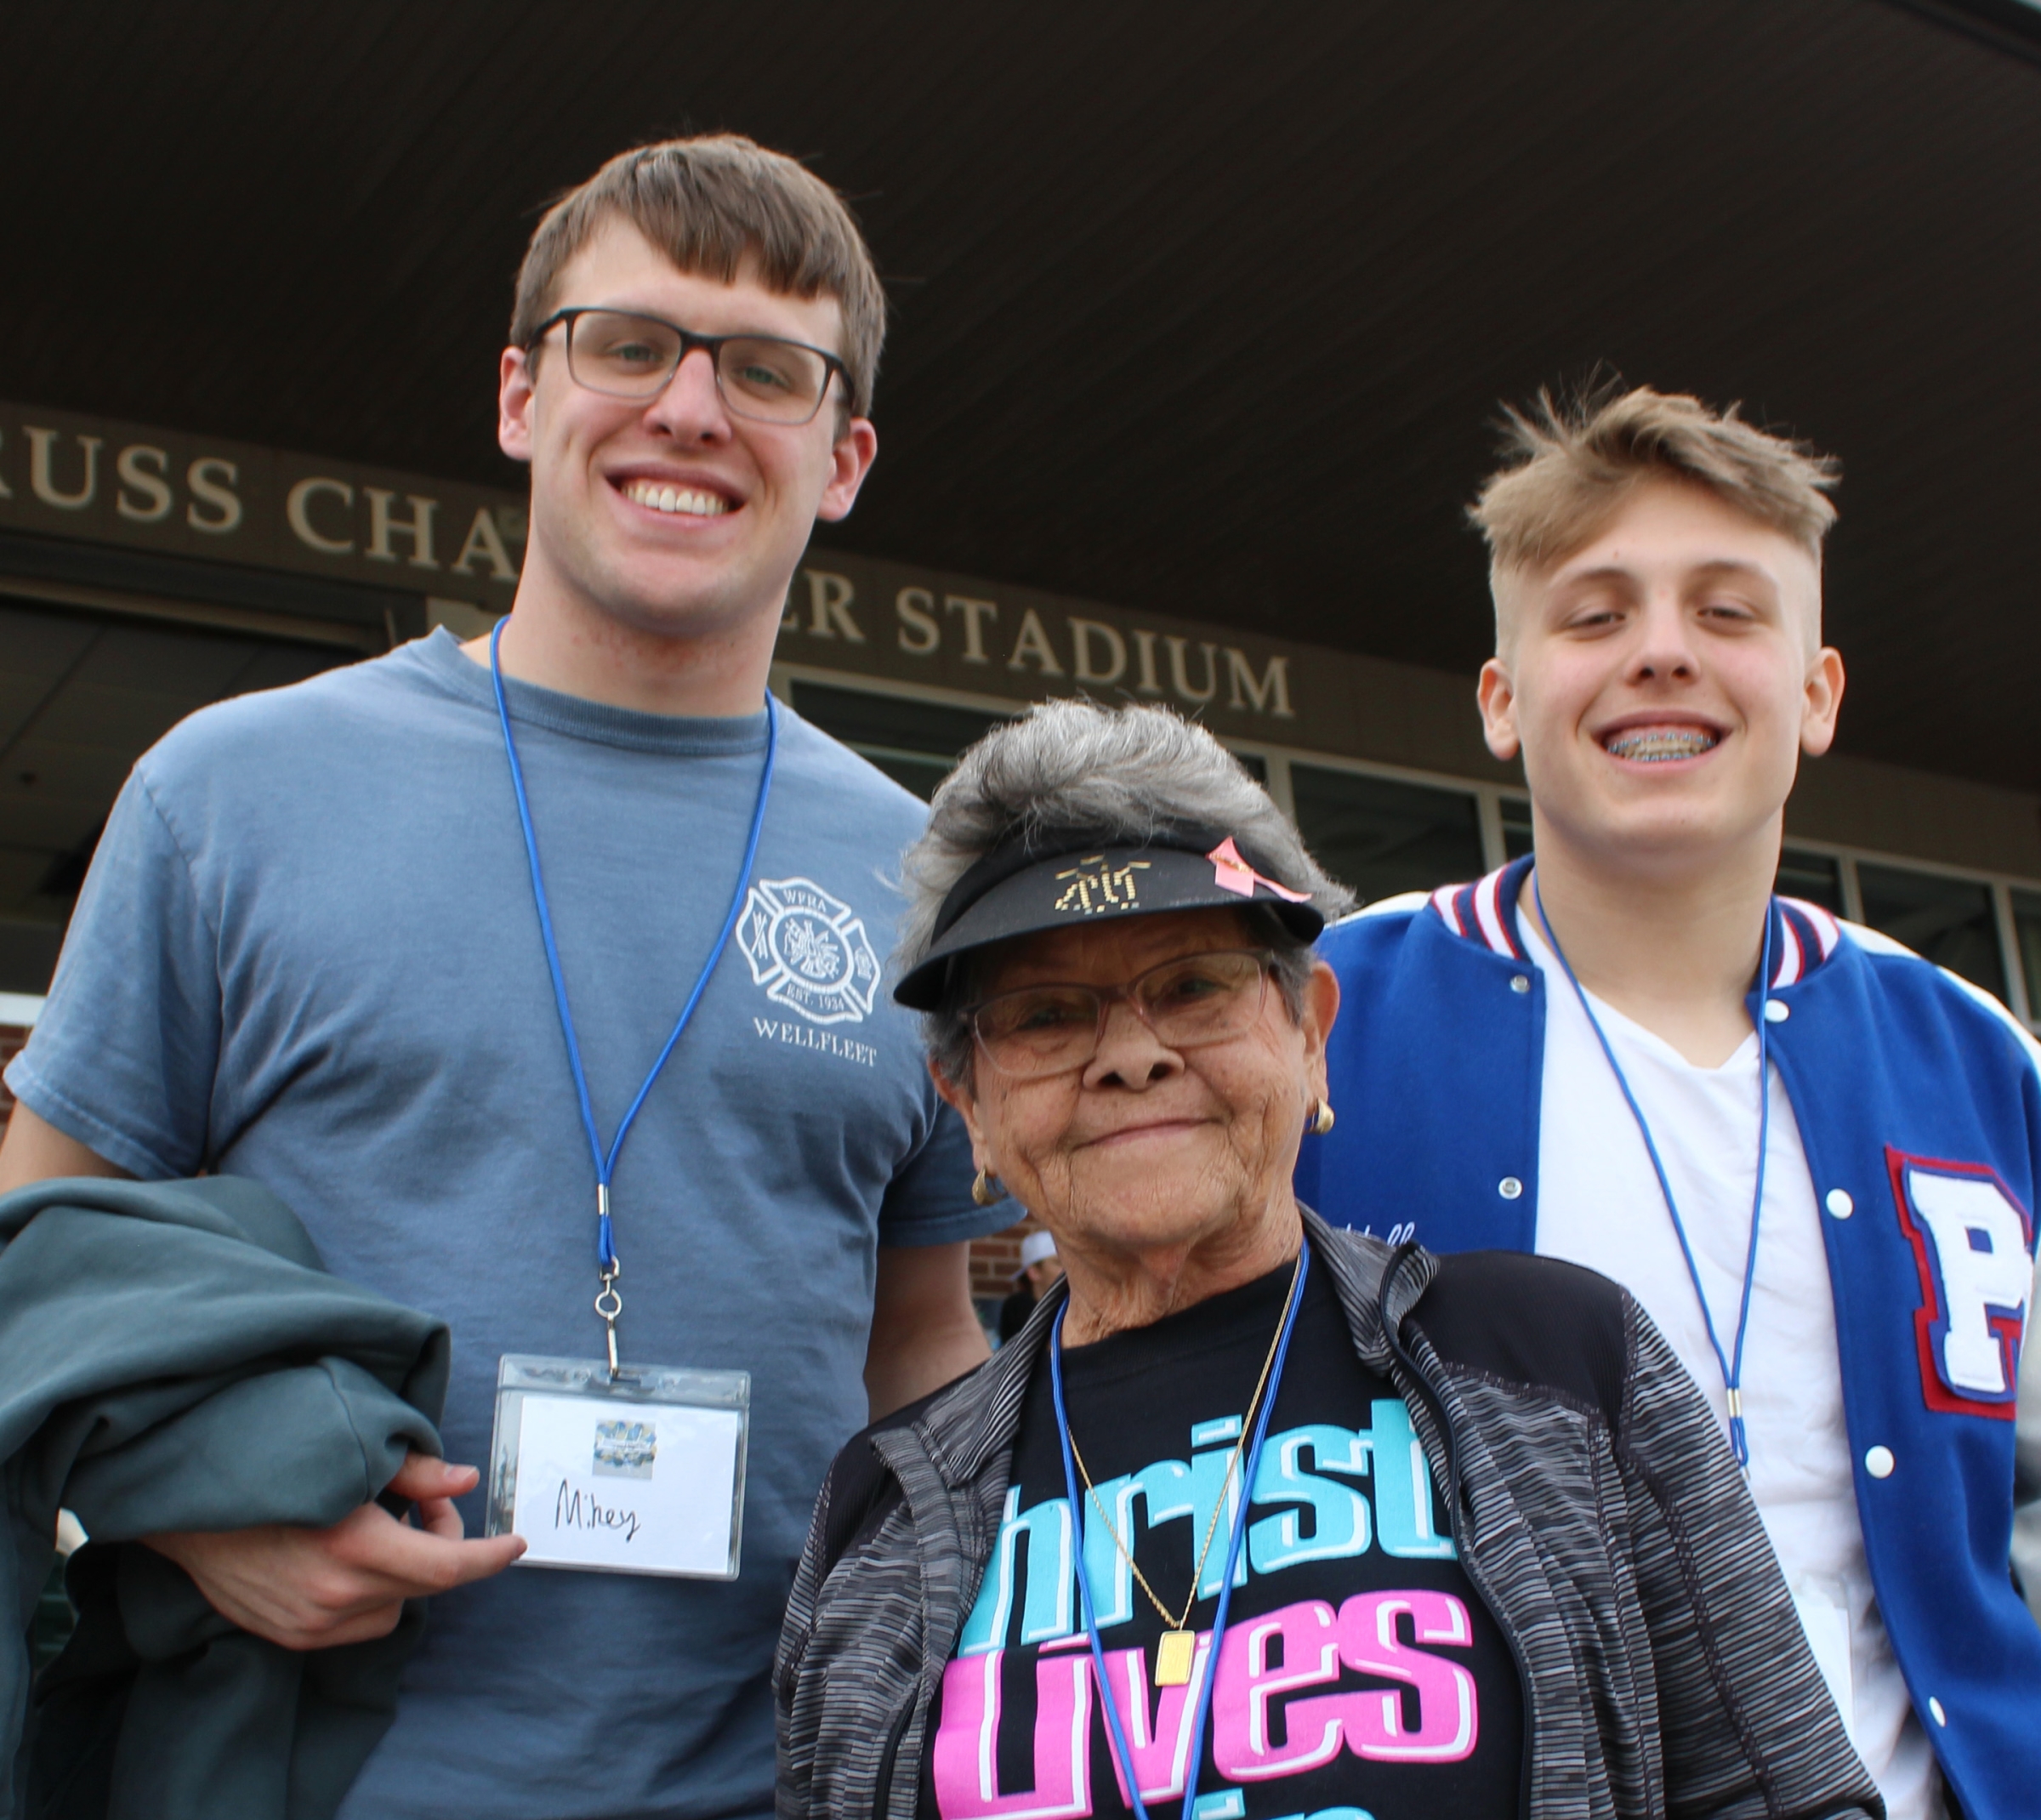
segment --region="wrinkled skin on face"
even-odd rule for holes
[[[1325,1093],[1324,1043],[1338,1008],[1338,986],[1328,967],[1315,968],[1300,1017],[1293,1021],[1272,981],[1254,1026],[1229,1041],[1180,1051],[1165,1047],[1123,1000],[1111,1005],[1098,1053],[1088,1066],[1042,1080],[1015,1081],[998,1074],[981,1049],[968,1089],[936,1075],[938,1088],[966,1118],[979,1166],[990,1169],[1055,1236],[1073,1298],[1066,1335],[1073,1345],[1148,1321],[1262,1274],[1295,1253],[1300,1226],[1289,1183],[1310,1107]],[[1016,939],[981,962],[977,985],[984,995],[1053,981],[1117,987],[1157,964],[1194,952],[1259,945],[1238,912],[1218,908],[1129,918]]]

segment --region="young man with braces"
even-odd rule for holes
[[[1994,1000],[1880,936],[1773,891],[1798,756],[1828,748],[1844,686],[1841,658],[1821,641],[1821,565],[1833,464],[1695,400],[1642,390],[1511,416],[1513,452],[1470,512],[1491,549],[1497,643],[1477,691],[1489,749],[1525,765],[1536,851],[1475,883],[1368,907],[1322,938],[1347,1004],[1328,1058],[1337,1129],[1302,1154],[1299,1194],[1338,1223],[1407,1235],[1436,1250],[1508,1248],[1567,1257],[1622,1281],[1654,1318],[1721,1415],[1847,1726],[1897,1820],[1954,1811],[1981,1820],[2031,1814],[2041,1773],[2041,1635],[2009,1563],[2016,1499],[2033,1496],[2037,1442],[2015,1419],[2041,1416],[2041,1389],[2020,1345],[2033,1291],[2034,1209],[2041,1163],[2041,1049]]]
[[[1013,1218],[971,1206],[969,1146],[926,1077],[914,1022],[878,989],[898,903],[893,868],[923,822],[920,805],[765,692],[787,590],[814,526],[850,512],[877,446],[868,415],[885,307],[868,251],[836,194],[792,161],[734,137],[653,145],[619,156],[546,213],[526,253],[500,372],[500,445],[532,469],[531,534],[514,609],[496,641],[434,637],[296,688],[226,702],[191,718],[139,761],[101,839],[42,1022],[9,1076],[20,1102],[0,1162],[0,1187],[66,1174],[242,1174],[273,1187],[306,1224],[332,1270],[450,1320],[455,1362],[442,1432],[452,1465],[415,1454],[389,1489],[421,1506],[418,1529],[371,1504],[336,1528],[152,1537],[230,1620],[289,1649],[316,1650],[389,1633],[405,1600],[441,1592],[388,1731],[345,1801],[344,1818],[765,1816],[773,1806],[771,1653],[816,1486],[844,1436],[986,1356],[968,1291],[967,1240]],[[501,1356],[602,1356],[620,1339],[623,1364],[749,1374],[749,1428],[736,1579],[502,1570],[519,1552],[514,1535],[463,1540],[458,1512],[489,1450]],[[597,1504],[635,1499],[675,1447],[672,1427],[620,1419],[596,1429]]]

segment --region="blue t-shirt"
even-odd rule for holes
[[[298,1212],[334,1271],[449,1321],[455,1358],[443,1432],[449,1459],[485,1465],[500,1354],[598,1356],[593,1171],[556,1015],[489,675],[443,631],[381,659],[196,714],[138,762],[102,836],[43,1015],[8,1082],[38,1116],[144,1179],[215,1170],[261,1180]],[[878,1246],[954,1243],[1011,1220],[973,1208],[965,1134],[932,1091],[914,1019],[892,1004],[878,978],[897,916],[900,854],[922,826],[922,805],[843,748],[782,708],[777,768],[747,910],[694,1017],[630,1133],[612,1189],[627,1359],[750,1372],[753,1413],[740,1578],[727,1584],[521,1568],[436,1599],[391,1728],[346,1803],[349,1817],[488,1813],[496,1820],[767,1813],[772,1803],[771,1655],[816,1491],[837,1447],[867,1419],[862,1381]],[[606,1141],[668,1033],[715,938],[734,890],[764,757],[765,719],[679,719],[628,712],[509,681],[507,689],[597,1123]],[[480,1531],[480,1494],[463,1501],[470,1534]]]

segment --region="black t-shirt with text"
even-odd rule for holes
[[[1405,1406],[1391,1385],[1361,1363],[1323,1266],[1311,1270],[1259,1463],[1200,1756],[1197,1820],[1501,1819],[1517,1811],[1522,1719],[1519,1682],[1504,1640],[1462,1570]],[[1088,1521],[1072,1525],[1045,1352],[1027,1390],[999,1542],[931,1713],[920,1784],[921,1820],[1079,1820],[1131,1812],[1112,1753],[1077,1590],[1074,1555],[1081,1537],[1111,1690],[1147,1806],[1177,1820],[1189,1755],[1193,1688],[1153,1686],[1162,1620],[1139,1588],[1079,1482]],[[1282,1317],[1293,1273],[1289,1266],[1158,1322],[1066,1353],[1064,1385],[1071,1427],[1108,1516],[1161,1599],[1179,1613],[1223,1486],[1249,1397]],[[1198,1681],[1204,1679],[1237,1489],[1220,1512],[1191,1617]]]

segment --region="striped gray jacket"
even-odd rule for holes
[[[1511,1253],[1435,1255],[1333,1229],[1306,1213],[1311,1243],[1335,1283],[1360,1357],[1401,1392],[1435,1472],[1467,1573],[1511,1644],[1525,1701],[1520,1813],[1540,1820],[1602,1820],[1602,1817],[1880,1817],[1884,1806],[1844,1734],[1743,1481],[1701,1396],[1646,1316],[1622,1288],[1574,1265]],[[854,1439],[839,1457],[823,1488],[793,1586],[776,1669],[781,1820],[914,1820],[930,1704],[995,1546],[1024,1396],[1047,1338],[1060,1291],[982,1368]]]

